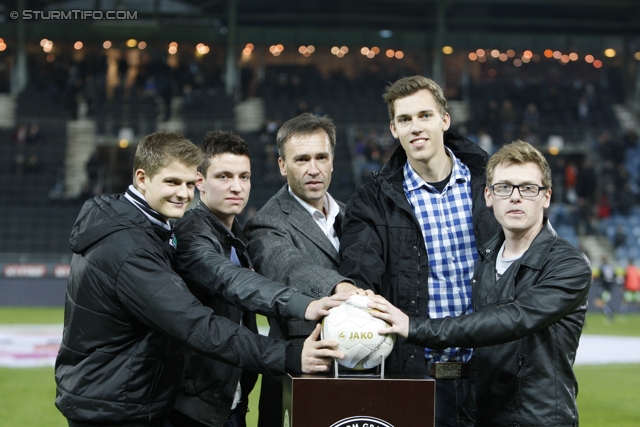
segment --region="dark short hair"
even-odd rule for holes
[[[202,163],[203,155],[199,147],[182,135],[174,132],[164,131],[159,131],[146,136],[138,145],[134,157],[133,169],[134,183],[135,184],[135,172],[140,169],[144,170],[147,175],[152,178],[163,168],[169,165],[171,162],[176,161],[188,166],[197,166]]]
[[[435,81],[421,75],[417,75],[403,78],[396,81],[386,88],[383,99],[387,102],[389,117],[393,122],[395,114],[395,101],[402,98],[412,95],[421,90],[425,89],[431,92],[438,105],[440,114],[444,116],[448,108],[447,102],[442,89]]]
[[[249,149],[248,145],[240,136],[233,132],[229,131],[215,130],[217,131],[211,131],[206,134],[201,146],[202,151],[204,155],[204,159],[198,168],[198,172],[205,177],[210,164],[211,158],[218,155],[227,153],[237,155],[242,155],[250,157]]]
[[[289,120],[282,125],[278,131],[276,139],[278,154],[280,158],[285,159],[284,150],[284,145],[289,139],[295,135],[309,135],[314,134],[321,130],[328,134],[332,155],[334,154],[336,142],[336,128],[331,119],[327,116],[319,116],[308,113],[304,113]]]

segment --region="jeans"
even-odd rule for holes
[[[436,379],[436,396],[435,427],[461,427],[464,425],[463,421],[465,417],[462,410],[469,388],[468,379]]]

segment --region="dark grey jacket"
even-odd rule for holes
[[[521,258],[513,263],[496,283],[495,274],[496,257],[505,238],[502,233],[480,248],[480,258],[472,281],[474,313],[454,318],[435,319],[411,318],[408,341],[433,348],[444,348],[452,346],[474,347],[477,370],[476,393],[476,426],[578,426],[578,414],[576,405],[577,383],[572,368],[584,322],[591,279],[590,265],[585,255],[557,236],[547,220],[544,227]]]
[[[249,241],[248,249],[257,271],[269,278],[295,288],[308,295],[319,298],[331,295],[333,288],[341,281],[351,281],[338,274],[339,256],[338,252],[310,215],[289,193],[286,183],[260,210],[248,223],[245,228]],[[314,329],[316,322],[297,320],[282,321],[277,319],[270,318],[270,336],[277,338],[306,338]],[[337,202],[340,208],[339,221],[344,214],[344,204]]]
[[[231,233],[200,200],[196,206],[176,222],[175,231],[177,242],[177,257],[176,270],[185,281],[189,288],[204,305],[212,308],[217,315],[226,317],[258,334],[254,312],[285,318],[290,317],[304,318],[307,305],[315,299],[304,295],[298,291],[267,279],[253,271],[246,249],[246,240],[239,224],[234,220]],[[222,426],[228,417],[238,382],[240,378],[243,398],[237,409],[246,410],[249,395],[257,379],[256,371],[245,371],[218,360],[206,358],[192,351],[186,351],[185,366],[182,383],[175,407],[179,411],[202,423],[213,427]],[[229,259],[233,246],[243,269]],[[248,346],[254,345],[251,339],[242,344]],[[275,347],[279,342],[273,341]]]
[[[404,150],[400,145],[380,172],[372,181],[359,188],[348,202],[345,216],[340,250],[342,258],[339,273],[356,281],[357,286],[375,291],[411,317],[422,315],[427,312],[428,297],[429,263],[423,235],[419,224],[403,190],[403,167],[408,159]],[[445,145],[470,169],[473,204],[473,225],[477,247],[483,245],[498,232],[499,228],[492,211],[487,208],[484,198],[485,177],[485,166],[488,155],[473,142],[455,134],[445,133]],[[385,364],[391,371],[426,373],[423,347],[398,338],[391,354]]]
[[[225,318],[217,316],[194,297],[178,274],[172,270],[175,252],[169,243],[171,232],[152,224],[145,215],[121,195],[102,195],[85,203],[74,225],[70,239],[73,255],[66,298],[63,336],[55,367],[56,391],[56,406],[68,419],[112,424],[125,422],[140,423],[161,419],[172,409],[177,392],[182,368],[181,346],[206,356],[244,368],[279,375],[289,372],[300,372],[300,348],[282,341],[278,342],[259,336]]]

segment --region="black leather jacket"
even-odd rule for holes
[[[429,262],[422,232],[413,210],[406,198],[403,188],[403,169],[408,157],[400,145],[374,180],[361,187],[348,201],[343,227],[343,235],[341,241],[341,257],[340,274],[354,280],[359,287],[370,289],[383,296],[409,316],[416,317],[427,312],[428,298]],[[484,200],[486,153],[470,140],[451,133],[444,133],[444,144],[470,169],[473,204],[474,231],[477,247],[484,244],[500,230],[492,211],[487,208]],[[398,338],[393,350],[386,362],[387,369],[396,372],[413,372],[426,373],[424,353],[424,347]]]
[[[584,322],[591,279],[590,265],[585,255],[558,236],[546,219],[544,227],[521,258],[513,263],[497,282],[495,272],[496,257],[505,238],[502,232],[480,249],[480,259],[472,282],[474,313],[454,318],[435,319],[411,318],[408,341],[433,348],[460,346],[474,347],[477,366],[476,399],[477,414],[476,426],[578,426],[578,414],[576,405],[577,383],[572,368]]]
[[[201,200],[176,223],[177,255],[176,271],[182,276],[189,288],[204,305],[212,308],[217,315],[226,317],[237,324],[241,324],[258,334],[254,312],[287,318],[294,317],[303,319],[307,306],[314,298],[303,295],[298,291],[267,279],[252,271],[246,247],[246,239],[239,224],[234,220],[231,233],[206,206]],[[257,379],[256,371],[242,370],[226,363],[204,357],[192,351],[186,351],[183,378],[175,406],[177,410],[204,424],[214,427],[223,426],[228,417],[239,379],[241,380],[242,400],[236,409],[246,411],[249,395]],[[229,259],[233,247],[243,269]],[[274,346],[280,345],[274,340]],[[250,340],[244,345],[251,345]]]
[[[182,346],[209,357],[245,368],[278,375],[288,372],[300,372],[300,349],[282,341],[277,342],[254,334],[223,317],[215,316],[211,309],[202,305],[191,293],[179,275],[173,271],[174,251],[169,243],[171,232],[151,223],[144,214],[121,195],[102,195],[86,202],[74,225],[70,239],[73,255],[66,298],[63,336],[55,367],[56,391],[56,406],[68,419],[112,424],[125,422],[142,423],[161,419],[173,408],[182,369]]]

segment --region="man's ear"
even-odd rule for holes
[[[491,191],[489,187],[485,187],[484,193],[486,206],[489,208],[493,207],[492,206]]]
[[[139,169],[135,171],[134,178],[134,185],[139,192],[144,195],[146,190],[146,184],[148,181],[148,176],[146,173],[143,169]]]
[[[279,166],[281,175],[285,177],[287,176],[287,172],[286,165],[284,161],[281,157],[278,158],[278,162]]]
[[[394,138],[398,139],[398,134],[397,134],[395,126],[393,121],[390,121],[390,130]]]
[[[545,208],[549,208],[552,191],[551,189],[546,189],[544,195],[544,200],[543,207]]]
[[[204,178],[200,172],[198,172],[197,175],[196,187],[197,187],[200,193],[204,193]]]
[[[451,123],[450,118],[450,116],[448,112],[445,112],[443,118],[444,125],[443,126],[443,130],[446,131],[449,129]]]

